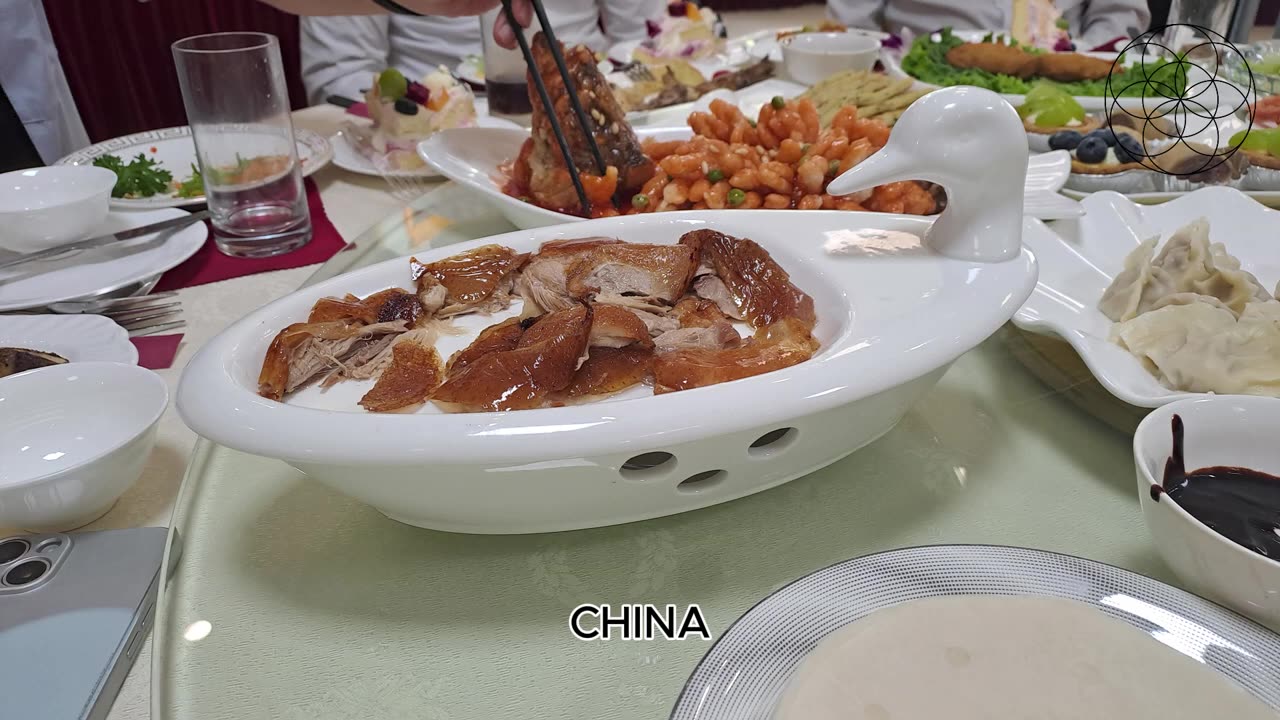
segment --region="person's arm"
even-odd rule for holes
[[[362,97],[361,90],[369,86],[374,76],[387,66],[390,18],[386,16],[362,17],[306,17],[300,21],[300,40],[301,74],[309,102],[313,105],[323,104],[329,95],[339,95],[358,100]]]
[[[884,8],[888,0],[827,0],[826,4],[828,17],[849,27],[876,30],[881,30]]]
[[[600,0],[600,10],[608,42],[611,46],[620,42],[647,38],[646,21],[666,12],[666,4],[657,0]]]
[[[1076,40],[1078,47],[1085,50],[1104,44],[1118,37],[1131,38],[1147,30],[1151,15],[1146,0],[1091,0],[1084,7],[1079,21],[1081,27],[1071,29]]]

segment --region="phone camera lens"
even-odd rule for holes
[[[5,574],[4,579],[5,584],[16,587],[33,583],[46,573],[49,567],[45,560],[33,559],[24,562],[12,568]]]
[[[0,543],[0,565],[10,563],[23,555],[29,547],[27,541],[20,539],[12,539]]]

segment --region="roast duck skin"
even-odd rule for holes
[[[676,245],[643,244],[602,237],[552,241],[527,255],[499,245],[487,245],[428,264],[411,258],[408,271],[416,289],[389,288],[364,297],[320,298],[306,321],[285,327],[270,344],[260,373],[259,394],[276,401],[318,380],[324,388],[348,380],[374,381],[358,404],[370,412],[409,412],[429,402],[448,412],[510,411],[592,401],[639,385],[651,384],[656,394],[693,389],[781,369],[810,359],[820,346],[812,333],[817,320],[813,302],[759,243],[710,230],[687,232]],[[522,301],[518,314],[494,322],[445,362],[434,347],[441,329],[456,315],[507,313],[516,298]],[[746,324],[750,335],[744,338],[735,325]]]

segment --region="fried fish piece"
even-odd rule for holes
[[[1086,80],[1096,80],[1105,78],[1118,69],[1117,63],[1075,52],[1049,52],[1037,56],[1036,74],[1060,82],[1072,82]]]
[[[964,69],[974,68],[997,74],[1003,74],[1021,78],[1026,78],[1035,75],[1038,67],[1038,56],[1001,42],[983,42],[979,43],[966,43],[953,48],[946,53],[946,60],[953,66]]]

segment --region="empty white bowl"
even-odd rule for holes
[[[873,67],[879,55],[880,41],[875,37],[856,32],[828,32],[824,33],[801,33],[786,39],[781,43],[784,69],[793,80],[811,86],[837,72],[847,70],[868,70]]]
[[[140,475],[154,443],[157,422],[167,407],[168,394],[165,382],[153,372],[134,365],[103,362],[81,362],[41,368],[0,379],[0,527],[17,527],[32,531],[60,531],[80,527],[103,515]]]
[[[1153,410],[1138,427],[1134,439],[1134,453],[1142,510],[1151,538],[1163,560],[1194,592],[1213,599],[1274,628],[1280,629],[1280,563],[1238,544],[1203,524],[1163,493],[1152,491],[1152,485],[1162,485],[1164,466],[1172,451],[1172,417],[1181,416],[1184,426],[1184,454],[1186,471],[1215,466],[1235,466],[1280,476],[1280,445],[1275,441],[1280,424],[1280,399],[1238,396],[1211,396],[1172,402]]]
[[[116,182],[116,174],[109,170],[91,165],[61,165],[16,171],[0,174],[0,247],[20,253],[34,252],[81,239],[103,223],[109,210],[110,193]]]

